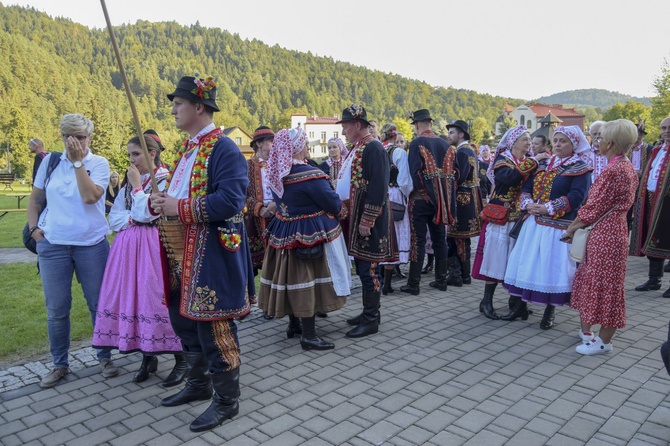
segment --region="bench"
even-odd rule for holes
[[[16,174],[14,173],[0,173],[0,183],[3,183],[5,186],[3,190],[9,189],[13,191],[13,188],[11,187],[12,183],[16,180]]]
[[[7,214],[12,213],[22,212],[26,212],[26,209],[0,209],[0,220],[2,220]]]

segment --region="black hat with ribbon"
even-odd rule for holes
[[[354,121],[360,121],[364,123],[369,126],[370,122],[368,121],[367,114],[365,108],[357,104],[353,104],[349,107],[344,109],[342,113],[342,119],[336,122],[338,124],[345,122]]]
[[[417,122],[426,121],[430,121],[432,122],[433,120],[430,115],[430,112],[426,109],[421,109],[419,110],[410,112],[410,116],[409,117],[413,125]]]
[[[209,107],[215,111],[219,111],[216,101],[216,85],[212,77],[208,77],[202,80],[196,72],[195,77],[191,76],[184,76],[179,81],[174,92],[166,96],[171,101],[176,97],[181,97],[197,103],[203,104]]]

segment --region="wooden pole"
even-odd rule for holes
[[[105,3],[105,0],[100,0],[112,44],[122,78],[126,93],[133,116],[135,125],[140,142],[141,147],[148,167],[151,181],[152,190],[154,193],[159,191],[153,170],[150,166],[153,166],[153,161],[150,156],[141,127],[141,125],[133,97],[119,50]]]

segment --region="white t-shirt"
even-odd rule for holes
[[[105,215],[105,192],[95,204],[85,204],[80,194],[77,183],[75,168],[64,151],[61,157],[61,161],[51,174],[46,189],[47,205],[38,220],[38,227],[44,231],[44,235],[50,244],[84,246],[91,246],[97,244],[110,232]],[[108,187],[110,172],[108,161],[104,158],[94,154],[88,149],[81,168],[86,170],[94,183],[105,191]],[[41,164],[35,177],[34,186],[40,189],[44,189],[46,171],[52,154],[48,154]]]

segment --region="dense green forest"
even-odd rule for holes
[[[635,97],[628,95],[601,89],[580,89],[576,90],[566,91],[539,98],[535,101],[542,103],[555,104],[563,104],[571,106],[575,106],[581,109],[588,108],[607,108],[619,103],[625,103],[631,101],[641,103],[647,106],[651,105],[651,99],[646,97]]]
[[[140,21],[135,24],[116,27],[115,31],[144,128],[155,128],[173,151],[184,137],[174,128],[166,95],[181,76],[196,73],[214,76],[218,86],[218,102],[222,112],[215,117],[218,125],[240,126],[250,132],[261,123],[277,128],[287,127],[291,113],[300,112],[325,116],[335,115],[352,102],[364,103],[370,116],[381,122],[407,115],[409,110],[426,107],[441,122],[453,119],[476,119],[491,129],[505,103],[519,104],[523,101],[455,89],[436,88],[425,83],[310,54],[287,50],[278,46],[270,47],[257,40],[246,40],[220,29],[208,29],[197,24],[186,27],[173,22],[161,23]],[[62,18],[53,18],[34,9],[0,5],[0,106],[5,112],[0,117],[0,146],[10,153],[13,168],[20,175],[27,171],[31,161],[28,146],[29,137],[41,137],[50,149],[59,149],[58,121],[64,113],[79,112],[92,118],[96,127],[92,148],[109,159],[114,168],[122,168],[125,160],[124,144],[133,132],[132,118],[107,30],[91,29]]]

